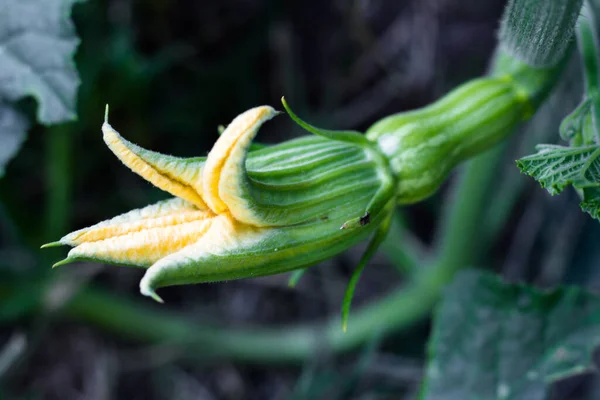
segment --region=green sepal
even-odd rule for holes
[[[364,135],[357,131],[347,130],[329,130],[316,127],[306,122],[299,117],[292,111],[284,97],[282,97],[281,101],[286,111],[292,119],[296,123],[307,131],[320,136],[333,140],[370,146],[371,143]]]
[[[288,281],[288,287],[292,288],[296,287],[300,279],[303,277],[307,270],[307,268],[303,268],[305,269],[299,269],[295,271],[292,272]]]
[[[346,332],[350,313],[350,309],[354,293],[362,272],[379,247],[385,239],[389,230],[391,224],[393,213],[389,213],[391,214],[386,218],[384,220],[375,232],[365,251],[353,273],[348,284],[345,294],[342,307],[342,328],[344,332]]]

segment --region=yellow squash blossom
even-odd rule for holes
[[[318,130],[290,114],[302,126],[320,135],[307,136],[263,149],[249,152],[251,143],[261,125],[278,114],[272,107],[262,106],[248,110],[234,119],[222,134],[207,157],[185,159],[152,152],[127,141],[105,121],[102,128],[104,140],[113,153],[130,169],[174,197],[74,232],[49,245],[66,245],[73,246],[66,259],[56,265],[82,260],[89,260],[147,268],[139,287],[142,293],[162,302],[155,289],[163,286],[261,276],[303,268],[337,254],[380,229],[371,247],[375,248],[385,233],[386,222],[395,206],[395,181],[386,159],[374,145],[356,132],[338,132]]]
[[[387,117],[374,124],[364,135],[353,131],[329,131],[313,127],[300,119],[283,103],[290,117],[306,130],[315,134],[253,151],[251,143],[261,125],[279,113],[269,106],[256,107],[236,117],[224,131],[207,157],[184,159],[146,150],[125,140],[105,121],[102,129],[106,144],[127,167],[175,198],[136,210],[72,233],[49,245],[69,245],[74,247],[59,265],[79,260],[91,260],[147,268],[139,287],[142,293],[162,302],[154,290],[164,286],[261,276],[302,269],[335,255],[373,234],[373,238],[352,277],[344,300],[343,320],[345,324],[353,291],[361,271],[384,237],[395,205],[417,202],[435,192],[458,163],[489,148],[530,115],[543,92],[530,92],[528,73],[522,74],[522,64],[508,65],[511,72],[467,82],[428,107]]]

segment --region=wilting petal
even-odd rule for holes
[[[202,198],[202,168],[204,164],[204,158],[197,158],[187,159],[175,157],[154,152],[144,149],[126,140],[105,121],[102,128],[104,141],[117,157],[134,172],[161,189],[173,195],[189,201],[202,209],[209,209]]]

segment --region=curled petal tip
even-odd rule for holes
[[[56,263],[52,266],[53,269],[60,266],[71,263],[77,261],[77,259],[70,257],[68,257]]]
[[[238,220],[245,223],[258,226],[264,225],[264,221],[250,210],[256,206],[252,196],[248,191],[246,182],[247,178],[246,161],[247,154],[250,150],[251,143],[262,124],[274,117],[277,113],[271,106],[260,106],[249,110],[239,115],[227,126],[211,150],[204,166],[201,192],[204,200],[208,206],[216,215],[229,211]]]
[[[52,242],[44,244],[41,247],[40,245],[40,249],[50,248],[52,247],[56,247],[64,245],[65,244],[60,241],[54,241],[56,242]]]
[[[187,200],[202,209],[207,209],[206,203],[202,199],[201,190],[199,190],[201,170],[204,163],[204,159],[187,159],[170,156],[144,149],[124,139],[106,120],[102,127],[104,142],[123,164],[155,186],[177,197]]]
[[[105,109],[104,123],[107,124],[108,124],[108,120],[109,106],[110,105],[106,104]]]
[[[144,284],[144,280],[142,280],[142,282],[140,286],[140,293],[151,298],[159,303],[164,304],[164,300],[156,293],[154,289]]]

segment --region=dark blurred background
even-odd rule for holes
[[[100,129],[106,102],[111,106],[111,124],[128,139],[148,149],[181,156],[205,156],[218,136],[216,128],[250,107],[266,104],[279,108],[283,94],[297,113],[319,127],[365,129],[386,115],[427,105],[465,80],[485,74],[492,54],[504,0],[426,0],[284,1],[236,0],[204,1],[182,0],[90,0],[74,7],[73,16],[82,42],[75,58],[81,79],[77,122],[49,128],[34,126],[19,156],[9,166],[0,184],[0,274],[22,282],[56,281],[55,313],[24,311],[29,306],[26,294],[0,309],[0,399],[387,399],[414,398],[423,370],[430,321],[419,321],[411,328],[383,338],[376,336],[357,351],[337,357],[323,349],[296,366],[206,360],[173,344],[145,345],[60,315],[60,306],[78,286],[93,284],[119,295],[172,311],[198,323],[217,323],[225,329],[249,325],[274,327],[302,322],[317,322],[338,314],[347,280],[364,245],[309,270],[294,290],[287,287],[288,275],[215,284],[172,287],[160,291],[167,305],[155,305],[138,293],[139,270],[81,263],[50,271],[51,264],[65,256],[66,248],[38,251],[38,246],[70,232],[167,196],[125,168],[103,144]],[[524,279],[547,287],[564,280],[598,286],[600,282],[592,269],[599,229],[578,208],[574,192],[553,198],[517,171],[513,160],[532,152],[534,143],[558,141],[557,127],[561,117],[578,103],[580,74],[576,62],[567,73],[564,84],[531,124],[509,141],[504,163],[498,167],[498,181],[490,195],[490,206],[503,211],[496,214],[497,232],[486,265],[514,280]],[[435,235],[440,207],[452,185],[453,179],[430,200],[401,210],[405,243],[386,243],[387,248],[408,246],[419,255]],[[363,275],[354,304],[356,308],[373,301],[402,284],[402,276],[381,251]],[[267,124],[258,136],[260,142],[273,143],[304,134],[284,115]],[[571,383],[567,390],[571,399],[595,386],[594,380]],[[575,259],[577,243],[588,252]]]

